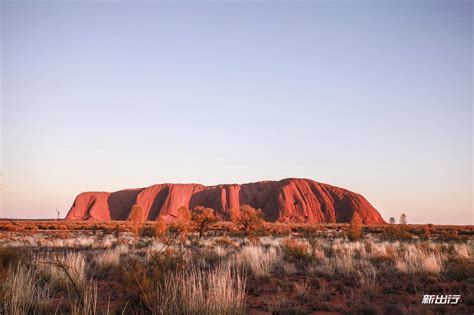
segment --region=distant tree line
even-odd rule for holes
[[[407,217],[405,213],[402,213],[399,220],[399,224],[404,225],[408,224],[407,223]],[[389,222],[389,224],[396,224],[396,221],[394,217],[390,217]]]
[[[216,214],[215,210],[211,208],[201,206],[197,206],[191,210],[184,206],[182,206],[176,210],[176,218],[171,222],[165,222],[163,218],[159,217],[155,224],[155,234],[162,234],[166,232],[170,229],[177,234],[183,236],[187,235],[191,231],[198,233],[199,238],[203,237],[207,231],[211,229],[214,224],[220,219]],[[262,227],[264,222],[263,217],[263,213],[261,209],[256,209],[248,205],[243,205],[238,209],[230,209],[229,214],[231,221],[236,229],[241,231],[248,236],[255,232]],[[132,207],[127,219],[130,221],[132,232],[138,237],[142,227],[146,220],[143,208],[135,203]]]

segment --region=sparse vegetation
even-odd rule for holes
[[[47,302],[51,300],[50,291],[50,287],[49,283],[42,283],[39,279],[36,271],[32,268],[27,267],[24,263],[20,263],[15,266],[12,266],[6,278],[4,278],[3,289],[5,293],[5,300],[4,309],[7,314],[19,315],[44,311],[47,309]]]
[[[313,257],[311,254],[309,245],[305,242],[301,240],[291,239],[286,239],[282,242],[281,246],[283,253],[283,258],[287,261],[293,263],[303,263],[311,261]]]
[[[240,229],[245,232],[246,235],[249,235],[259,229],[263,226],[263,217],[262,219],[263,214],[260,209],[256,209],[248,205],[242,205],[239,210],[232,209],[231,214],[231,219],[234,224]]]
[[[349,240],[354,241],[360,238],[362,234],[362,226],[361,228],[362,221],[358,213],[354,212],[350,223],[348,235]]]
[[[170,227],[169,231],[173,232],[175,234],[184,242],[186,238],[191,229],[191,222],[192,216],[191,212],[187,207],[183,206],[177,209],[177,218]]]
[[[281,258],[276,248],[272,247],[265,249],[260,246],[251,245],[249,246],[244,246],[236,256],[236,261],[237,265],[244,268],[248,268],[255,276],[260,277],[266,276],[270,275],[270,273],[276,262],[278,262]]]
[[[192,219],[196,226],[196,230],[197,230],[199,234],[199,238],[201,238],[204,234],[211,226],[211,225],[217,221],[218,221],[217,217],[216,217],[213,209],[200,206],[198,206],[193,210],[192,215]]]
[[[416,226],[408,225],[364,226],[365,232],[351,241],[345,236],[353,230],[354,224],[317,226],[303,225],[262,224],[256,229],[249,229],[246,237],[243,225],[237,224],[241,232],[235,232],[236,223],[213,222],[204,229],[199,238],[199,219],[189,216],[186,222],[142,222],[138,238],[132,222],[95,223],[67,222],[44,223],[35,221],[38,230],[28,229],[20,222],[16,224],[22,231],[5,232],[0,239],[0,277],[1,310],[7,314],[44,313],[71,314],[242,314],[253,311],[306,314],[319,311],[341,313],[390,313],[397,309],[396,305],[410,305],[412,312],[420,311],[421,292],[441,293],[439,288],[451,288],[469,299],[470,280],[473,276],[471,227]],[[471,306],[463,302],[456,307],[456,312],[465,313]],[[426,306],[433,312],[442,312],[439,305]],[[61,226],[61,231],[45,228]],[[120,230],[118,237],[114,233],[118,226]],[[443,312],[451,312],[448,305]],[[144,233],[145,229],[154,231]]]
[[[137,237],[140,229],[142,225],[145,220],[145,215],[143,209],[140,205],[136,204],[132,206],[128,219],[131,223],[133,232],[134,232]]]
[[[245,276],[241,275],[238,271],[234,271],[228,267],[221,265],[210,271],[206,271],[192,268],[181,273],[173,273],[166,277],[163,284],[158,287],[158,291],[156,295],[158,300],[155,309],[155,314],[213,314],[217,315],[222,314],[245,314],[245,287],[246,283]]]

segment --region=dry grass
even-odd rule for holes
[[[354,271],[359,284],[366,296],[372,299],[376,296],[378,292],[377,275],[376,270],[373,265],[365,261]]]
[[[259,277],[268,276],[270,273],[274,265],[281,260],[281,256],[276,249],[272,247],[267,249],[267,250],[260,246],[256,245],[250,245],[242,248],[240,252],[236,254],[235,259],[236,265],[250,270],[255,276]]]
[[[199,314],[242,314],[252,308],[256,300],[268,311],[307,313],[315,310],[332,311],[330,304],[334,296],[350,299],[352,304],[367,300],[374,304],[388,292],[408,291],[411,295],[422,286],[433,284],[433,288],[441,287],[447,279],[455,286],[472,276],[472,241],[431,241],[424,238],[409,240],[387,240],[382,233],[370,234],[366,231],[360,240],[351,242],[344,238],[344,226],[336,225],[329,227],[315,227],[310,234],[305,234],[310,227],[301,228],[303,232],[287,231],[284,237],[267,236],[247,238],[239,234],[218,234],[200,239],[192,233],[184,240],[173,239],[173,234],[166,234],[159,238],[141,237],[136,240],[132,233],[121,231],[118,237],[103,233],[99,229],[95,232],[64,231],[60,232],[6,233],[0,242],[5,280],[2,285],[6,314],[43,313],[54,312],[58,306],[59,313],[90,314],[104,313],[111,287],[117,299],[112,304],[111,313],[130,313]],[[10,249],[29,252],[34,259],[25,264],[9,258]],[[340,305],[342,313],[351,313],[356,310]],[[308,308],[293,309],[295,300]],[[415,279],[407,285],[401,279]],[[435,235],[436,227],[430,232]],[[409,229],[412,236],[417,234]],[[323,233],[322,228],[329,229]]]
[[[71,309],[71,315],[94,315],[98,314],[97,304],[98,296],[97,287],[97,283],[93,281],[87,281],[86,285],[85,283],[82,299],[79,298],[70,292],[70,298],[72,302]]]
[[[453,245],[454,251],[456,256],[461,258],[466,259],[470,258],[471,254],[470,255],[469,247],[465,244],[455,244]]]
[[[86,283],[86,259],[84,254],[80,252],[66,252],[58,254],[49,254],[39,257],[35,260],[35,264],[36,268],[43,278],[48,279],[55,283],[61,287],[66,288],[72,285],[79,293],[84,291]]]
[[[157,300],[156,313],[163,314],[244,314],[245,310],[245,277],[237,271],[233,270],[227,266],[220,265],[216,269],[209,271],[204,271],[200,269],[194,269],[181,273],[173,274],[167,277],[163,285],[159,287],[157,294]]]
[[[110,249],[103,252],[97,255],[95,258],[96,265],[101,269],[107,269],[105,268],[115,267],[119,264],[120,260],[121,250],[124,247],[118,247],[115,249]]]
[[[5,289],[6,289],[5,308],[6,314],[18,315],[41,312],[46,310],[47,306],[51,298],[51,287],[49,283],[40,281],[38,275],[34,269],[20,262],[18,265],[10,269],[4,282]]]
[[[409,249],[400,254],[396,254],[394,258],[394,263],[396,268],[399,272],[412,274],[417,273],[421,273],[438,274],[442,271],[443,263],[442,255],[438,252],[428,252],[419,248],[411,245]]]
[[[40,259],[34,260],[32,264],[27,264],[20,261],[15,267],[11,267],[3,285],[6,292],[5,305],[6,314],[26,314],[49,313],[52,299],[57,290],[66,290],[68,298],[71,302],[70,314],[97,314],[97,286],[95,282],[87,280],[85,271],[86,267],[86,262],[83,254],[70,252],[62,255],[49,255]]]
[[[294,287],[294,292],[299,296],[305,296],[309,291],[311,286],[308,280],[309,279],[304,279],[304,280],[294,283],[293,289]]]

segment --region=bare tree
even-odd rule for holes
[[[60,212],[56,207],[57,217],[58,222],[60,217]]]
[[[402,216],[401,214],[399,223],[403,225],[406,225],[407,223],[407,218],[405,214],[406,213],[402,213]]]
[[[395,218],[394,217],[390,217],[389,222],[391,224],[395,224],[396,222]]]

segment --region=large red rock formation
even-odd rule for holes
[[[197,206],[203,206],[215,209],[221,217],[228,218],[230,209],[238,209],[240,205],[247,204],[253,207],[262,209],[266,220],[271,221],[294,222],[329,223],[349,222],[356,211],[366,224],[382,224],[384,221],[378,211],[361,195],[344,189],[306,179],[284,179],[280,181],[264,181],[239,185],[235,184],[211,186],[205,186],[198,184],[160,184],[145,188],[123,190],[111,193],[103,192],[84,192],[77,196],[66,218],[70,220],[126,220],[133,204],[141,205],[146,214],[148,220],[156,220],[160,215],[166,219],[172,219],[177,217],[177,209],[183,205],[191,209]]]

